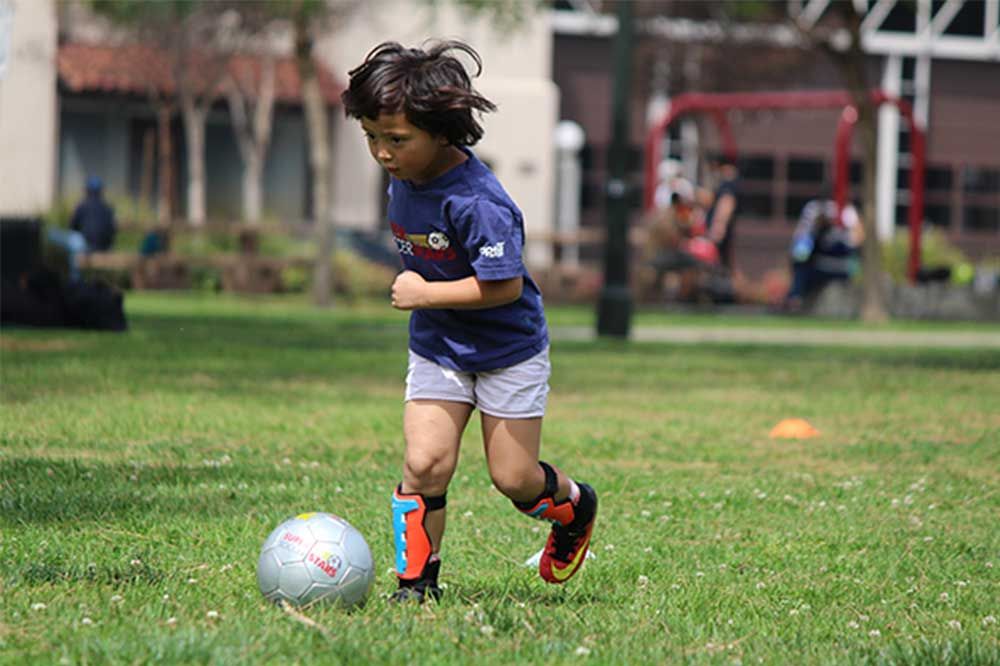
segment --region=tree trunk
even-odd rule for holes
[[[872,100],[866,74],[866,57],[861,45],[861,16],[851,3],[842,3],[841,11],[845,13],[851,37],[851,42],[847,52],[841,55],[839,65],[858,114],[857,129],[861,140],[863,153],[862,218],[865,234],[862,250],[862,290],[861,319],[869,323],[882,323],[889,319],[880,241],[877,231],[876,177],[877,155],[876,107]]]
[[[876,178],[875,174],[877,161],[875,112],[875,106],[869,99],[865,105],[858,108],[859,115],[857,125],[862,143],[863,155],[862,208],[862,217],[865,234],[862,250],[862,290],[861,319],[869,323],[883,323],[889,319],[880,241],[877,230]]]
[[[255,225],[260,222],[262,214],[263,192],[262,176],[272,131],[275,67],[273,59],[269,58],[264,63],[261,80],[253,103],[247,103],[248,96],[235,78],[230,78],[225,87],[236,140],[243,163],[243,218],[248,224]],[[253,123],[248,120],[248,108],[252,111]],[[245,82],[245,88],[254,87]]]
[[[244,158],[243,191],[243,215],[246,222],[251,225],[258,225],[261,219],[262,209],[262,177],[264,161],[262,155],[256,150],[251,152],[249,156]]]
[[[173,178],[173,152],[171,126],[172,110],[168,104],[160,104],[157,109],[159,153],[159,160],[157,218],[160,225],[167,225],[172,221],[173,215],[172,204]]]
[[[310,169],[312,182],[312,208],[317,245],[317,253],[313,275],[313,300],[316,305],[325,307],[332,304],[332,284],[333,280],[331,259],[336,247],[335,230],[332,223],[329,202],[330,159],[327,112],[312,58],[313,42],[305,16],[301,8],[296,23],[296,49],[297,61],[302,87],[302,100],[308,128]]]
[[[205,207],[205,177],[204,173],[205,157],[205,131],[207,108],[201,108],[190,99],[182,96],[182,108],[187,146],[188,181],[187,186],[187,218],[190,225],[200,227],[204,225],[206,220]]]

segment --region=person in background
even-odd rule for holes
[[[106,202],[103,197],[103,184],[100,178],[93,176],[87,179],[85,196],[75,209],[70,221],[68,230],[50,227],[47,234],[49,242],[64,249],[68,256],[68,276],[71,283],[81,280],[79,264],[80,255],[95,252],[104,252],[112,248],[117,231],[117,226],[113,209]]]
[[[785,310],[796,311],[801,309],[804,301],[818,292],[831,281],[848,279],[857,271],[859,251],[865,234],[856,208],[850,204],[844,205],[838,224],[836,203],[832,199],[821,198],[809,201],[803,208],[791,245],[792,282],[784,303]]]
[[[716,181],[713,200],[706,214],[707,238],[717,247],[721,264],[731,271],[733,267],[732,244],[735,217],[738,211],[738,172],[735,164],[730,160],[722,158],[713,158],[709,164]]]

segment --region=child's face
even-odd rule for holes
[[[380,114],[377,119],[361,118],[361,124],[366,136],[370,152],[374,159],[396,178],[407,180],[420,184],[436,178],[453,165],[453,147],[442,137],[435,136],[409,122],[403,112],[392,114]]]

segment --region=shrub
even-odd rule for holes
[[[950,242],[940,230],[932,227],[924,229],[921,239],[921,266],[925,268],[940,267],[948,267],[954,269],[959,266],[969,264],[969,259],[959,248]],[[883,266],[895,283],[907,283],[910,251],[910,240],[908,230],[898,230],[890,241],[883,243],[882,248]]]

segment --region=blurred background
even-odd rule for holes
[[[0,0],[0,215],[3,219],[4,278],[15,281],[40,258],[59,265],[59,248],[46,229],[69,227],[89,180],[96,177],[118,223],[112,246],[81,256],[83,273],[131,290],[156,288],[305,293],[321,306],[340,296],[384,294],[398,266],[384,219],[386,176],[370,157],[355,122],[344,118],[339,99],[349,71],[378,43],[389,39],[416,46],[431,37],[465,39],[479,51],[486,67],[475,85],[500,108],[484,120],[487,135],[476,148],[526,214],[528,264],[549,300],[595,302],[611,280],[622,282],[639,305],[710,304],[878,319],[890,316],[996,318],[1000,254],[1000,0],[603,1],[599,0],[294,0],[255,2],[200,0]],[[838,269],[815,283],[826,226],[842,232]],[[723,223],[717,210],[727,192],[736,203]],[[839,295],[820,297],[816,284],[839,283]]]

